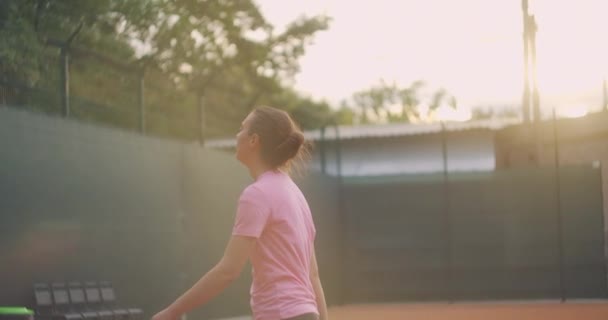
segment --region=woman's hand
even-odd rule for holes
[[[181,316],[172,311],[172,310],[168,308],[159,312],[152,317],[151,320],[179,320],[177,319]]]
[[[245,236],[232,236],[228,244],[223,257],[218,264],[203,276],[193,287],[188,290],[166,308],[152,317],[151,320],[178,320],[181,316],[200,306],[205,304],[212,298],[221,292],[231,282],[238,277],[253,249],[256,243],[256,238]]]

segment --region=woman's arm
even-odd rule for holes
[[[313,249],[313,252],[311,264],[310,277],[314,290],[316,298],[317,306],[320,316],[320,320],[328,320],[327,308],[323,289],[320,278],[319,273],[316,257]]]
[[[193,286],[169,306],[154,316],[151,320],[175,320],[185,313],[189,312],[193,309],[206,303],[221,292],[233,281],[239,276],[256,242],[256,238],[241,236],[232,236],[225,250],[224,255],[218,264],[209,271]]]

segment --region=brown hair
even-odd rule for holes
[[[274,169],[285,169],[289,170],[292,160],[302,160],[307,151],[307,145],[303,134],[291,118],[287,112],[272,107],[262,106],[254,109],[253,116],[249,129],[249,134],[256,134],[260,137],[262,159],[270,166]]]

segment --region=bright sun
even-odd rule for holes
[[[574,118],[582,117],[586,115],[589,111],[589,108],[587,106],[579,104],[580,105],[573,105],[565,107],[561,107],[556,110],[557,115],[561,117]]]
[[[461,107],[457,107],[456,109],[446,105],[442,105],[435,111],[432,117],[434,121],[469,121],[472,117],[472,113],[470,109]]]

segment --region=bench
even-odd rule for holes
[[[106,281],[91,281],[83,282],[73,281],[69,282],[38,283],[34,284],[35,318],[45,320],[143,320],[143,311],[138,308],[125,308],[118,305],[115,291],[110,282]]]

